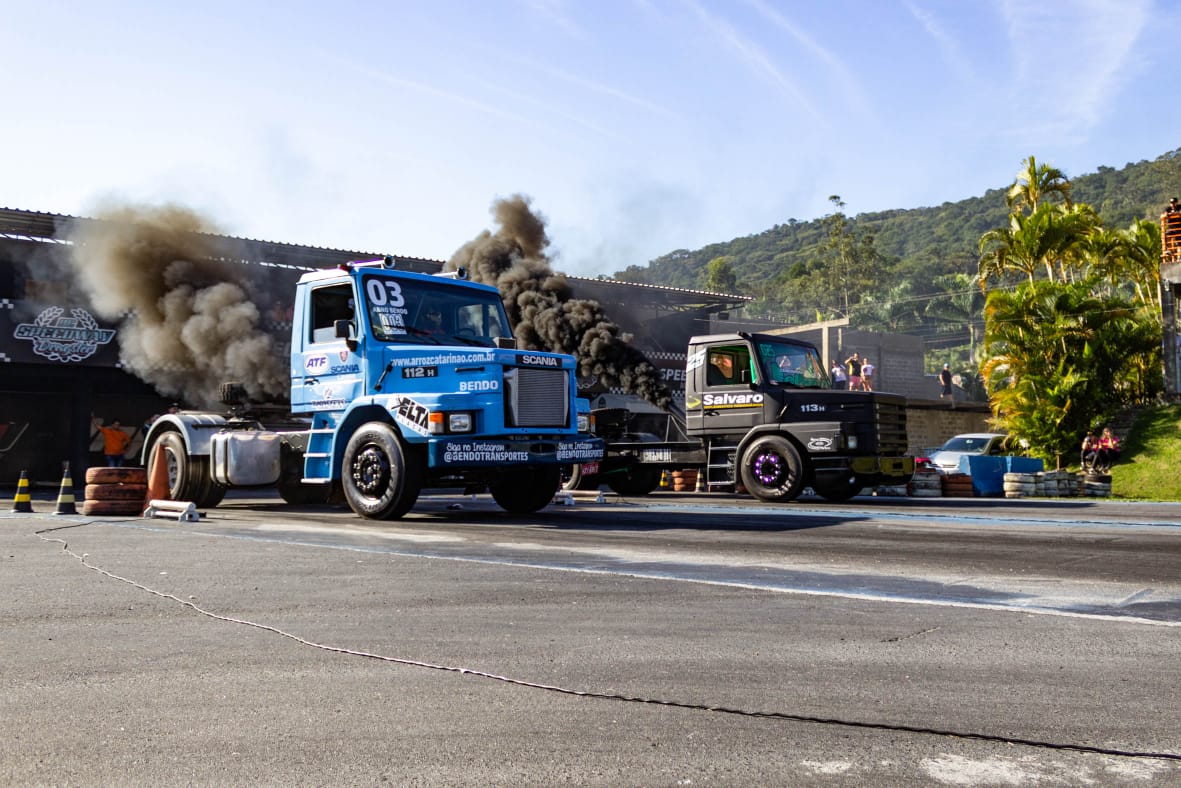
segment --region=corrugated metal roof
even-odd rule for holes
[[[206,233],[201,233],[219,241],[225,241],[224,252],[227,257],[238,257],[265,264],[311,269],[325,267],[351,261],[381,258],[385,253],[327,248]],[[650,301],[679,306],[707,306],[715,309],[735,307],[754,300],[753,297],[640,283],[566,275],[578,291],[578,297],[588,298],[588,292],[601,288],[639,290]],[[92,218],[0,207],[0,236],[26,239],[50,243],[64,243],[72,224],[101,221]],[[398,267],[417,272],[434,273],[442,269],[444,261],[421,258],[396,256]]]

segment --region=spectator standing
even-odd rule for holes
[[[873,391],[873,378],[876,368],[868,357],[863,360],[861,371],[861,377],[862,389],[866,391]]]
[[[830,372],[832,379],[832,389],[843,389],[847,388],[847,376],[845,370],[838,362],[834,360]]]
[[[94,426],[103,434],[104,447],[103,451],[107,461],[107,465],[111,467],[120,467],[124,465],[124,455],[131,441],[131,437],[123,430],[118,419],[113,420],[110,425],[104,427],[99,419],[93,418]]]
[[[861,389],[861,381],[862,363],[857,352],[854,352],[845,362],[848,375],[848,386],[849,390],[857,390]]]
[[[952,373],[951,375],[949,364],[945,363],[939,374],[939,379],[941,387],[940,399],[954,399],[952,389]]]

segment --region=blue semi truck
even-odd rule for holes
[[[473,493],[487,490],[501,507],[512,513],[529,513],[545,506],[559,488],[562,467],[603,459],[604,443],[589,433],[589,404],[577,396],[575,358],[563,354],[518,350],[498,290],[467,280],[462,271],[437,276],[399,270],[390,258],[306,273],[298,280],[292,321],[290,408],[246,403],[243,385],[227,382],[220,393],[227,413],[184,411],[159,417],[146,435],[142,458],[150,474],[158,458],[167,463],[170,498],[214,507],[230,488],[275,486],[287,503],[304,504],[344,500],[362,518],[397,519],[409,511],[423,488],[460,488]]]

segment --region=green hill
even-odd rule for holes
[[[906,331],[934,338],[947,327],[939,325],[940,318],[924,312],[924,299],[948,291],[937,278],[949,274],[977,275],[978,243],[984,231],[1005,225],[1008,213],[1004,194],[1010,184],[1001,184],[982,195],[933,207],[866,213],[847,218],[851,232],[870,237],[882,263],[872,289],[880,291],[882,282],[890,283],[888,292],[872,292],[874,299],[890,298],[904,307],[898,317],[885,317],[880,328]],[[736,279],[736,292],[760,299],[748,311],[794,322],[811,322],[818,313],[841,314],[838,304],[818,304],[810,295],[810,283],[825,277],[822,247],[830,232],[824,218],[803,222],[792,219],[758,234],[712,244],[696,250],[679,249],[652,260],[645,266],[632,266],[615,274],[617,280],[693,288],[706,287],[706,267],[714,258],[725,257]],[[1125,227],[1136,218],[1156,218],[1169,197],[1181,194],[1181,147],[1153,160],[1127,164],[1121,169],[1100,166],[1099,172],[1072,177],[1073,200],[1093,205],[1109,228]],[[1013,162],[1014,173],[1022,162]]]

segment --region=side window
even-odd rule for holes
[[[754,379],[750,353],[746,345],[734,345],[732,346],[715,346],[708,349],[706,360],[706,381],[708,386],[718,386],[748,384]]]
[[[310,340],[314,343],[328,342],[337,340],[335,332],[335,321],[342,319],[355,320],[354,300],[351,285],[333,285],[313,290],[311,294],[311,312],[309,322]]]

